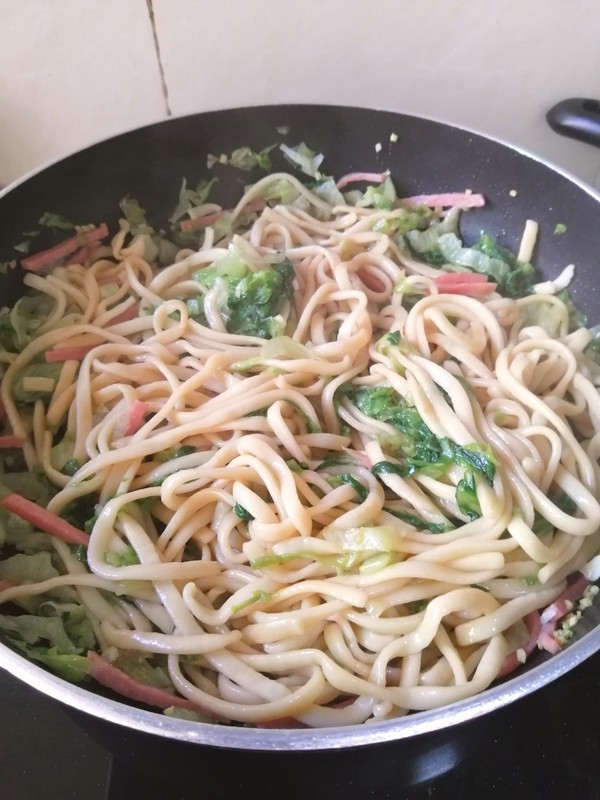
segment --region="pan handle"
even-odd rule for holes
[[[558,103],[549,110],[546,115],[547,122],[556,133],[593,145],[600,146],[600,100],[577,98],[569,98]]]

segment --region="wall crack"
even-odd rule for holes
[[[153,0],[146,0],[149,19],[151,25],[153,37],[154,47],[157,59],[161,84],[161,89],[164,102],[166,117],[172,117],[172,111],[170,105],[168,86],[166,80],[164,66],[162,60],[153,6]]]

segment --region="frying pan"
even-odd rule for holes
[[[538,220],[541,231],[535,261],[545,279],[555,277],[568,262],[577,265],[572,297],[593,322],[600,322],[597,267],[600,250],[600,198],[588,187],[530,155],[476,133],[431,120],[383,111],[344,107],[293,105],[246,108],[212,112],[165,121],[101,142],[29,176],[0,195],[0,262],[12,259],[22,231],[31,230],[45,211],[57,212],[77,222],[117,223],[119,201],[127,194],[138,199],[155,225],[164,224],[176,202],[182,177],[193,183],[207,174],[206,154],[228,153],[246,144],[256,150],[282,141],[294,145],[302,141],[325,156],[323,171],[337,176],[353,170],[379,171],[390,168],[401,195],[473,189],[484,193],[488,204],[463,216],[462,232],[467,242],[477,240],[482,229],[494,235],[500,244],[516,250],[526,218]],[[146,708],[126,705],[100,689],[71,685],[29,662],[0,642],[0,665],[33,687],[99,719],[170,739],[225,748],[260,750],[328,750],[387,742],[437,731],[495,710],[555,680],[600,649],[600,608],[594,607],[586,611],[569,646],[553,657],[537,653],[513,677],[475,697],[438,709],[376,724],[330,729],[268,730],[195,723],[165,717]],[[217,200],[230,206],[252,176],[231,169],[222,171]],[[23,282],[18,270],[0,276],[1,304],[11,304],[21,295]],[[567,231],[559,237],[554,232],[559,222]]]

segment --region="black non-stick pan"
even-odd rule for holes
[[[136,197],[147,210],[151,221],[160,228],[175,205],[182,177],[194,182],[207,174],[207,154],[227,153],[246,144],[256,150],[284,141],[294,146],[302,141],[326,156],[321,171],[338,176],[350,171],[390,169],[400,195],[470,190],[486,195],[486,206],[463,215],[463,236],[468,242],[477,239],[482,229],[496,237],[499,243],[516,250],[527,218],[538,221],[541,230],[534,261],[544,278],[555,278],[569,262],[576,266],[572,297],[593,322],[600,322],[600,201],[593,191],[547,164],[484,136],[434,121],[380,111],[341,107],[309,106],[277,106],[210,112],[160,123],[105,141],[56,163],[13,186],[0,197],[0,262],[15,258],[13,247],[46,211],[57,212],[78,223],[115,223],[119,216],[118,202],[127,194]],[[264,749],[329,749],[378,743],[443,729],[497,708],[539,688],[563,674],[600,649],[600,611],[593,607],[585,615],[568,647],[551,659],[538,654],[508,681],[450,707],[377,724],[325,730],[258,730],[184,722],[123,704],[89,690],[70,686],[0,645],[0,664],[32,685],[100,718],[172,739],[233,748]],[[217,200],[231,204],[252,176],[231,169],[221,171]],[[3,304],[14,302],[22,289],[18,269],[0,277]],[[557,224],[564,233],[556,235]]]

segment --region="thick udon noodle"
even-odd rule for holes
[[[256,724],[287,717],[312,726],[349,725],[436,707],[481,692],[495,680],[506,657],[528,637],[522,618],[552,602],[565,588],[567,576],[589,561],[598,549],[599,505],[600,402],[597,390],[579,363],[590,332],[568,333],[568,309],[559,299],[536,295],[513,301],[495,293],[484,299],[439,293],[434,278],[440,271],[407,257],[387,235],[373,231],[374,221],[400,212],[340,207],[326,220],[283,206],[264,209],[237,245],[253,260],[280,251],[294,264],[297,286],[291,306],[283,311],[288,335],[308,350],[265,357],[262,340],[228,334],[209,291],[204,301],[209,328],[190,320],[185,299],[199,292],[190,274],[226,256],[226,245],[214,246],[210,227],[198,252],[182,251],[176,263],[157,272],[145,259],[141,241],[125,248],[123,231],[112,240],[112,251],[89,266],[71,265],[25,279],[28,286],[53,298],[54,309],[37,337],[5,372],[1,396],[14,433],[24,438],[28,466],[40,465],[59,490],[47,508],[58,515],[76,498],[95,493],[102,509],[90,537],[87,569],[62,541],[53,542],[66,574],[40,584],[6,588],[0,602],[71,585],[84,605],[106,658],[131,650],[164,656],[175,691],[217,718]],[[413,403],[431,431],[458,444],[489,443],[498,463],[493,485],[476,480],[481,516],[471,521],[458,510],[454,494],[465,469],[454,464],[442,478],[372,474],[368,466],[389,459],[381,443],[394,429],[365,415],[346,398],[337,403],[335,391],[351,382],[356,386],[389,386]],[[66,361],[49,404],[37,401],[30,436],[13,395],[14,376],[39,353],[71,345],[97,345],[80,362]],[[396,538],[392,556],[374,553],[352,570],[335,568],[344,545],[325,533],[393,525]],[[74,477],[63,475],[51,462],[54,433],[65,414],[81,467]],[[341,467],[369,490],[361,500],[350,483],[333,486],[316,467],[333,452],[347,453],[350,462]],[[560,332],[553,339],[540,327],[524,327],[523,308],[543,301],[560,309]],[[392,505],[432,523],[463,523],[440,534],[416,529],[385,511]],[[147,403],[145,420],[137,432],[125,436],[123,422],[135,401]],[[564,512],[547,496],[552,486],[577,501],[577,517]],[[155,455],[184,443],[196,450],[163,464]],[[376,343],[386,331],[400,331],[403,347],[376,348]],[[545,539],[532,532],[536,511],[557,530]],[[397,286],[424,291],[424,297],[407,308]],[[111,555],[132,548],[139,563],[117,566]],[[250,564],[267,555],[288,555],[259,569]],[[240,362],[263,357],[260,366],[244,371]],[[134,305],[140,312],[125,322],[117,319]],[[73,324],[56,328],[56,322],[70,313]],[[116,293],[107,298],[103,286],[117,283]],[[236,504],[249,512],[245,520],[236,514]],[[294,470],[292,458],[309,468]]]

